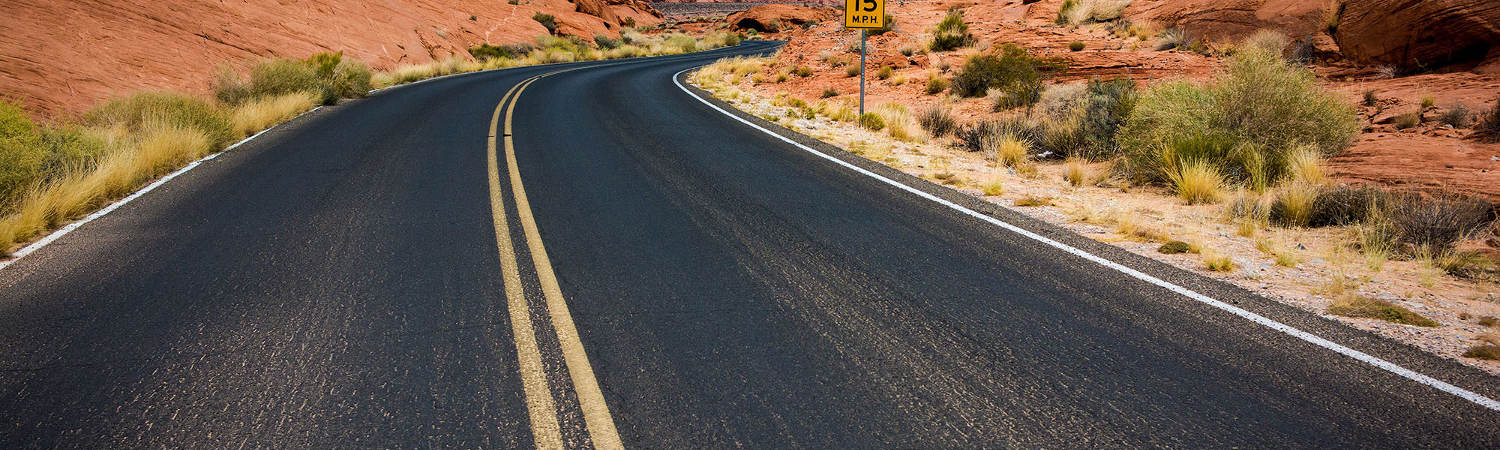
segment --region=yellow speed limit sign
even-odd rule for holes
[[[845,13],[845,27],[856,29],[870,29],[881,28],[885,26],[884,11],[885,0],[845,0],[846,4]]]

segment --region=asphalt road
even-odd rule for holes
[[[539,442],[543,422],[557,420],[552,435],[571,448],[618,441],[627,447],[1414,447],[1492,447],[1500,445],[1500,413],[1056,249],[818,157],[722,114],[678,87],[673,75],[727,54],[766,51],[772,44],[752,43],[706,54],[504,70],[448,78],[387,91],[305,116],[201,166],[0,271],[0,447],[529,447]],[[1493,377],[1218,283],[1098,244],[792,135],[799,142],[955,203],[1492,399],[1500,392]],[[569,355],[570,343],[585,349],[589,374]],[[512,114],[495,111],[509,91],[515,93]],[[541,366],[528,370],[528,341]],[[507,147],[505,116],[514,121]]]

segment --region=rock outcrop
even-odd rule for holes
[[[1345,2],[1334,36],[1346,57],[1362,63],[1391,65],[1406,69],[1430,68],[1458,62],[1476,62],[1500,55],[1500,1],[1492,0],[1353,0]]]
[[[404,63],[421,63],[452,56],[468,58],[465,48],[482,43],[501,44],[529,41],[548,32],[530,17],[539,12],[556,16],[561,31],[591,39],[596,33],[615,37],[627,19],[643,26],[660,22],[659,15],[642,0],[598,0],[598,13],[577,12],[582,6],[566,0],[525,0],[514,5],[502,0],[334,0],[314,1],[178,0],[166,2],[153,0],[18,0],[5,2],[5,15],[0,17],[0,97],[18,99],[30,111],[45,117],[67,117],[106,97],[144,89],[207,90],[220,65],[242,67],[250,61],[271,56],[301,58],[317,52],[339,51],[383,69]]]
[[[761,32],[777,32],[782,27],[795,26],[822,21],[830,18],[836,13],[833,9],[790,5],[774,4],[756,6],[744,11],[730,15],[726,20],[730,27],[737,30],[755,30]]]

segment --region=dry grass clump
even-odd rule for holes
[[[151,118],[141,123],[133,135],[138,138],[115,143],[91,168],[75,168],[61,177],[26,194],[8,216],[0,218],[0,250],[7,250],[15,244],[29,239],[53,227],[80,216],[112,199],[123,196],[148,181],[202,156],[216,148],[212,139],[202,130]]]
[[[1463,353],[1464,357],[1486,360],[1500,360],[1500,346],[1492,344],[1480,344],[1470,348]]]
[[[950,111],[947,107],[941,104],[935,104],[925,108],[918,112],[917,117],[917,121],[923,129],[927,130],[929,134],[935,137],[939,137],[953,133],[957,128],[957,124]]]
[[[1005,191],[1004,187],[999,178],[997,177],[980,185],[979,187],[984,196],[996,196],[1003,195]]]
[[[1386,301],[1350,294],[1341,296],[1328,307],[1327,313],[1339,316],[1377,319],[1394,323],[1424,327],[1435,327],[1439,325],[1436,321],[1420,315],[1405,308]]]
[[[247,136],[255,133],[290,119],[317,106],[319,100],[315,94],[310,92],[298,92],[294,93],[248,101],[234,108],[230,114],[230,120],[233,132],[236,136]]]
[[[942,21],[938,23],[933,31],[933,37],[928,47],[931,51],[938,52],[949,51],[962,47],[966,47],[974,44],[975,40],[963,18],[963,12],[957,8],[949,11]]]
[[[1060,25],[1078,25],[1095,22],[1106,22],[1120,18],[1125,9],[1133,0],[1066,0],[1059,8],[1056,23]]]
[[[984,152],[999,161],[1005,166],[1015,168],[1025,165],[1028,161],[1029,145],[1026,141],[1008,133],[996,136],[990,136],[983,141]]]
[[[1189,204],[1212,203],[1218,202],[1222,198],[1224,180],[1222,176],[1214,165],[1201,161],[1192,161],[1181,165],[1177,170],[1171,174],[1171,183],[1180,198]]]
[[[1087,178],[1087,167],[1082,159],[1070,158],[1065,162],[1063,175],[1065,180],[1074,188],[1083,186]]]
[[[1236,265],[1230,257],[1221,255],[1210,252],[1204,254],[1204,269],[1215,272],[1228,272],[1235,269]]]
[[[898,103],[884,103],[876,106],[872,111],[881,119],[889,136],[894,139],[905,142],[915,142],[921,140],[920,127],[905,106]]]
[[[1029,207],[1054,206],[1053,198],[1044,196],[1027,195],[1014,201],[1014,205],[1020,207]]]

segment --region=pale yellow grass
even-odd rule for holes
[[[237,107],[231,112],[231,121],[234,133],[242,137],[250,135],[292,118],[315,107],[318,103],[317,96],[309,92],[300,92],[269,98],[263,98],[248,102]]]
[[[0,219],[0,249],[7,249],[68,220],[73,219],[111,200],[125,195],[145,183],[212,151],[212,140],[201,131],[157,123],[145,125],[138,142],[121,144],[109,150],[92,170],[74,172],[32,192],[23,199],[12,215]]]

